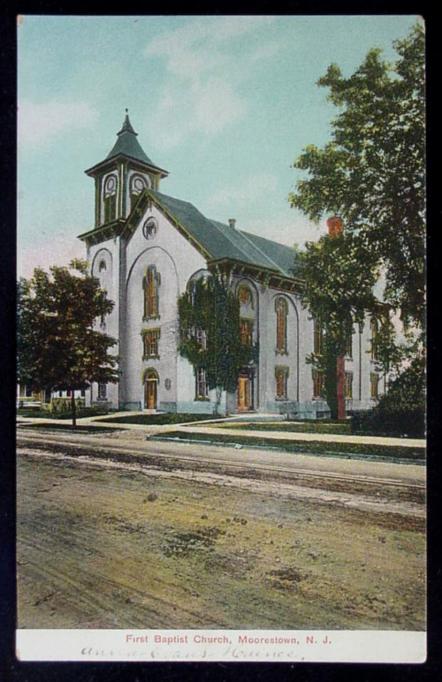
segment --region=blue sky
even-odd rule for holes
[[[63,264],[76,255],[84,255],[83,246],[75,237],[93,226],[94,183],[82,171],[105,158],[113,145],[127,106],[140,143],[149,157],[171,174],[161,185],[162,192],[194,203],[206,216],[223,221],[236,217],[238,227],[287,244],[301,243],[318,238],[325,226],[315,226],[288,205],[287,197],[298,176],[290,166],[307,144],[323,145],[330,138],[330,123],[337,110],[326,100],[327,91],[315,85],[330,63],[337,62],[346,76],[355,71],[371,47],[381,47],[387,59],[395,58],[392,41],[406,35],[416,20],[415,16],[208,16],[129,16],[121,17],[25,16],[18,19],[18,110],[19,133],[18,160],[18,275],[30,276],[35,265]]]

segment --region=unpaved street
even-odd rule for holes
[[[217,449],[219,463],[208,466],[202,454],[199,466],[179,458],[204,452],[204,446],[168,446],[155,456],[156,443],[145,445],[139,436],[115,433],[71,438],[43,433],[31,437],[24,432],[28,440],[19,441],[18,476],[18,626],[24,628],[195,628],[199,627],[256,628],[424,629],[425,625],[425,531],[422,468],[382,464],[369,470],[355,466],[356,478],[351,482],[348,463],[332,461],[326,474],[319,464],[298,458],[298,471],[291,471],[282,456],[282,472],[267,470],[259,457],[246,473],[225,462],[228,449]],[[125,449],[126,455],[113,453],[110,443]],[[373,472],[381,471],[384,481],[381,486]],[[237,455],[247,460],[247,450]]]

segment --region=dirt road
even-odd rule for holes
[[[407,464],[397,470],[391,465],[378,465],[384,484],[371,472],[359,470],[353,483],[342,461],[327,473],[304,466],[288,473],[265,470],[265,463],[257,461],[247,474],[226,463],[206,465],[202,456],[198,468],[181,456],[184,451],[190,458],[205,450],[200,446],[190,451],[182,445],[155,455],[153,443],[146,447],[151,459],[141,458],[146,446],[139,436],[97,434],[77,437],[70,444],[47,432],[20,442],[18,466],[18,626],[29,628],[150,628],[265,628],[424,629],[425,549],[422,469]],[[119,456],[111,452],[110,442],[121,448]]]

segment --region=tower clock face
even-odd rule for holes
[[[105,184],[105,193],[107,194],[111,194],[115,192],[116,190],[116,180],[115,176],[111,175],[106,179]]]

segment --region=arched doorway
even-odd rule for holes
[[[144,380],[144,409],[157,409],[157,405],[158,385],[159,379],[158,374],[154,369],[149,369],[145,371]]]

